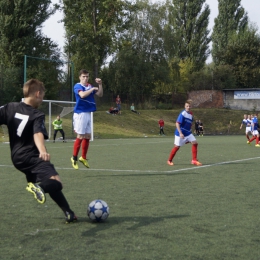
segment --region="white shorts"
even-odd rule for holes
[[[191,142],[196,141],[196,139],[193,134],[190,134],[190,135],[183,138],[183,139],[178,136],[175,135],[175,139],[174,144],[177,146],[182,146],[186,144],[187,142]]]
[[[255,136],[257,136],[259,134],[258,130],[255,130],[251,133]]]
[[[245,131],[247,135],[248,132],[252,132],[251,129],[251,127],[246,127],[246,131]]]
[[[83,112],[81,113],[74,113],[73,117],[73,121],[74,131],[78,134],[90,134],[91,132],[91,112]]]

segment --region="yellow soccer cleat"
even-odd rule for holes
[[[79,168],[76,160],[73,159],[73,157],[71,157],[72,167],[77,170]]]
[[[84,166],[88,168],[90,167],[88,163],[87,159],[85,159],[81,156],[79,159],[80,162],[83,163]]]
[[[32,184],[34,183],[29,182],[27,187],[26,188],[27,191],[33,194],[35,199],[41,204],[45,203],[46,199],[45,194],[41,187],[37,184]]]

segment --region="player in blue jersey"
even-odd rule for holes
[[[179,115],[176,122],[175,139],[174,143],[175,145],[170,154],[167,163],[168,165],[173,166],[174,164],[172,161],[177,152],[180,148],[182,146],[186,144],[187,143],[191,143],[192,145],[192,159],[191,164],[199,166],[203,165],[197,159],[197,150],[198,144],[196,140],[196,139],[192,133],[192,126],[193,118],[192,114],[190,110],[191,106],[191,102],[192,101],[188,100],[185,103],[185,110],[182,111]]]
[[[74,112],[73,119],[74,130],[77,135],[77,137],[74,143],[73,154],[71,158],[72,165],[74,169],[78,169],[78,165],[77,163],[79,150],[82,148],[82,154],[79,160],[85,166],[89,169],[89,165],[86,157],[88,150],[89,145],[89,141],[91,137],[91,112],[96,111],[96,104],[94,96],[96,95],[102,98],[103,94],[102,80],[100,78],[96,78],[95,81],[98,85],[98,87],[95,87],[88,83],[89,77],[89,72],[83,68],[79,73],[80,82],[74,85],[74,92],[76,100],[76,104],[74,108]]]
[[[246,142],[249,144],[254,140],[256,140],[256,145],[254,146],[259,147],[260,147],[259,142],[259,137],[258,126],[259,128],[258,120],[258,116],[256,113],[252,119],[252,121],[251,125],[253,137],[249,140]]]

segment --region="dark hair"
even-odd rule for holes
[[[43,82],[40,81],[36,79],[32,79],[28,80],[25,84],[24,82],[23,90],[23,93],[25,98],[30,96],[36,92],[38,91],[43,92],[45,92],[45,88]]]
[[[79,76],[81,76],[83,74],[89,74],[89,72],[85,69],[81,69],[79,72]]]

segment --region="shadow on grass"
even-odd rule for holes
[[[102,230],[111,228],[112,226],[122,224],[130,226],[125,229],[130,230],[136,230],[145,226],[148,226],[152,224],[161,222],[167,219],[176,219],[183,218],[191,216],[187,214],[184,215],[176,215],[161,217],[109,217],[106,221],[96,222],[91,222],[88,218],[80,219],[80,222],[89,222],[92,226],[93,227],[81,234],[84,236],[91,236],[96,235],[96,232],[98,232]]]

